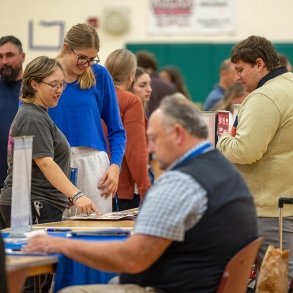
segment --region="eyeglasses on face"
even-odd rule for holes
[[[62,91],[66,88],[67,84],[65,81],[64,81],[60,83],[59,83],[56,81],[51,82],[51,83],[43,81],[40,82],[43,83],[49,86],[50,86],[53,91],[58,91],[56,90],[61,89]]]
[[[75,56],[76,56],[77,60],[77,65],[79,66],[83,66],[88,65],[88,66],[99,63],[100,61],[100,60],[97,54],[96,58],[88,58],[84,56],[81,56],[77,54],[76,53],[73,49],[71,49]]]

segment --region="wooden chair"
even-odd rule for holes
[[[217,291],[217,293],[246,293],[247,289],[248,282],[251,270],[257,255],[259,249],[262,243],[263,238],[257,238],[257,239],[248,244],[233,256],[226,266],[220,281]]]

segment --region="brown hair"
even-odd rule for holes
[[[52,74],[55,70],[60,69],[64,72],[64,70],[61,64],[58,60],[44,56],[39,56],[27,64],[27,65],[24,71],[21,88],[21,95],[20,100],[25,103],[32,103],[34,99],[35,95],[35,91],[31,84],[32,81],[36,81],[38,83],[42,82],[44,78]]]
[[[139,51],[135,53],[137,60],[137,65],[151,72],[153,71],[157,71],[157,62],[155,57],[156,56],[151,53],[147,51]]]
[[[234,109],[234,107],[232,103],[233,102],[233,98],[238,97],[244,96],[245,92],[243,87],[241,83],[239,82],[234,82],[230,87],[226,89],[223,100],[220,100],[212,109],[212,111],[219,110],[225,110],[229,111],[233,113]]]
[[[14,36],[12,35],[6,35],[8,36],[4,36],[0,38],[0,46],[2,46],[7,43],[11,43],[15,45],[18,49],[21,54],[23,51],[22,44],[20,40]]]
[[[176,86],[176,91],[183,94],[186,98],[190,99],[190,97],[187,89],[182,75],[180,71],[177,67],[173,66],[166,66],[160,71],[163,72],[165,71],[169,76],[170,77],[170,81]]]
[[[252,65],[256,64],[257,58],[261,58],[264,62],[266,66],[268,71],[271,71],[281,66],[278,58],[277,53],[270,41],[263,37],[253,35],[235,45],[232,49],[231,55],[231,59],[232,63],[236,63],[241,60]]]
[[[136,69],[134,81],[135,81],[141,76],[145,74],[149,74],[145,69],[139,66],[136,68]]]

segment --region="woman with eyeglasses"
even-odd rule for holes
[[[94,202],[100,212],[108,212],[112,211],[112,197],[116,192],[118,184],[120,169],[124,153],[126,137],[121,121],[117,99],[113,82],[111,77],[107,70],[102,66],[98,64],[99,60],[97,55],[99,51],[100,43],[98,35],[94,27],[86,24],[77,24],[70,29],[67,33],[58,59],[64,67],[67,86],[57,107],[48,112],[56,124],[67,138],[71,147],[71,166],[78,168],[77,184],[78,188],[84,191]],[[107,147],[102,125],[102,119],[105,123],[108,131],[109,148],[111,156],[110,161],[107,152]]]
[[[31,190],[32,212],[32,218],[35,223],[43,223],[61,221],[63,212],[68,204],[68,198],[84,213],[89,214],[96,211],[95,204],[73,185],[68,178],[70,170],[70,149],[66,138],[56,126],[48,114],[48,109],[57,106],[61,95],[66,85],[64,78],[64,73],[62,65],[56,60],[43,56],[39,56],[28,64],[25,69],[22,82],[20,99],[22,103],[11,125],[8,148],[8,174],[0,196],[0,210],[6,225],[10,226],[12,183],[13,155],[13,137],[22,136],[33,136]]]

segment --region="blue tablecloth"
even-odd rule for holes
[[[91,284],[106,284],[113,277],[117,275],[117,274],[93,269],[89,267],[77,262],[70,259],[65,256],[61,255],[59,259],[56,271],[55,277],[55,281],[54,292],[55,292],[65,287],[74,285]],[[82,240],[95,241],[119,241],[124,240],[128,237],[122,236],[98,236],[84,237],[78,236],[80,237],[74,237],[74,239]]]
[[[80,263],[74,261],[68,258],[63,255],[58,255],[59,257],[55,275],[54,293],[61,289],[65,287],[74,285],[91,284],[103,284],[107,283],[113,277],[118,274],[93,269]],[[124,240],[128,237],[124,236],[96,236],[84,237],[79,236],[73,238],[78,240],[99,241],[119,241]],[[20,248],[24,244],[9,243],[5,243],[6,248]],[[48,234],[53,236],[60,237],[66,237],[67,233],[61,232],[49,232]],[[4,238],[8,236],[8,233],[2,233]]]
[[[113,277],[118,274],[101,271],[93,269],[72,260],[64,256],[60,256],[56,271],[55,278],[54,293],[61,289],[65,287],[74,285],[91,284],[106,284]]]

